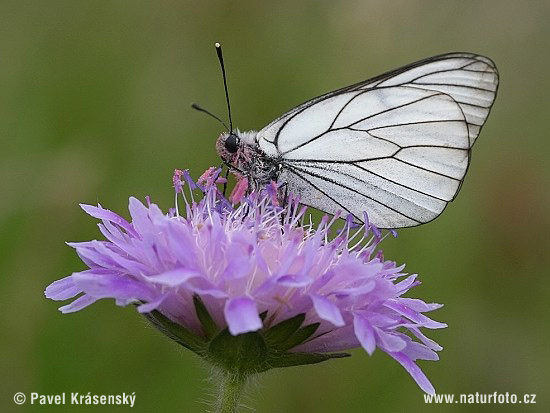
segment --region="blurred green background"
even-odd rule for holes
[[[256,385],[245,403],[263,412],[550,411],[549,392],[549,233],[550,145],[548,119],[550,111],[550,1],[284,1],[272,2],[244,1],[4,1],[0,3],[0,279],[2,302],[0,353],[0,411],[79,411],[75,406],[15,406],[14,392],[53,394],[76,391],[97,394],[137,393],[135,412],[165,411],[204,412],[211,391],[199,361],[149,328],[132,308],[119,308],[106,299],[75,315],[60,315],[57,304],[43,297],[46,284],[85,267],[64,242],[100,238],[96,222],[81,211],[77,203],[98,203],[126,215],[128,197],[150,195],[164,210],[172,206],[171,174],[174,168],[190,168],[195,176],[209,166],[220,164],[213,147],[221,125],[189,108],[196,101],[222,117],[226,116],[221,77],[213,46],[216,40],[224,45],[235,124],[242,129],[258,129],[301,101],[427,56],[452,51],[469,51],[488,55],[496,61],[501,77],[499,96],[475,150],[470,170],[460,196],[437,221],[422,227],[400,231],[399,239],[388,239],[383,245],[387,258],[407,263],[407,271],[419,273],[424,284],[410,295],[446,305],[432,316],[450,327],[429,334],[445,347],[439,362],[420,363],[439,393],[537,393],[537,405],[425,405],[420,389],[399,365],[379,350],[371,357],[358,349],[350,359],[268,373]],[[128,410],[119,406],[91,406],[81,410],[109,412]]]

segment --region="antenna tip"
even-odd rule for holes
[[[215,47],[219,49],[221,46],[219,42],[216,42],[215,45]]]

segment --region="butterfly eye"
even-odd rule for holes
[[[232,134],[230,134],[227,138],[225,142],[225,148],[229,153],[233,153],[237,152],[239,145],[239,139],[236,135]]]

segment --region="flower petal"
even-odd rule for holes
[[[402,351],[407,346],[407,342],[400,336],[404,336],[403,334],[394,332],[393,331],[389,332],[379,328],[374,328],[377,335],[379,347],[385,351],[389,352],[393,352]]]
[[[387,300],[384,304],[384,306],[395,311],[400,314],[417,323],[425,327],[433,329],[443,328],[447,327],[447,324],[438,322],[431,319],[417,312],[405,305],[400,303],[395,300]]]
[[[147,313],[152,311],[156,309],[161,305],[165,298],[166,298],[167,294],[165,294],[160,296],[155,300],[138,306],[138,312],[143,313]]]
[[[376,286],[376,282],[371,280],[361,285],[344,289],[336,290],[330,293],[340,298],[344,298],[344,297],[360,295],[369,293],[374,290]]]
[[[132,224],[139,235],[149,234],[154,232],[154,228],[151,221],[149,217],[149,211],[147,207],[140,201],[134,197],[129,197],[129,206],[128,208],[132,217]]]
[[[427,303],[422,300],[418,299],[408,298],[399,298],[398,300],[400,303],[405,305],[411,309],[420,312],[427,312],[435,310],[440,308],[444,305],[436,303]]]
[[[438,343],[433,340],[430,339],[423,334],[420,330],[420,329],[414,326],[409,326],[408,328],[417,338],[421,340],[424,345],[431,349],[435,351],[439,351],[443,349]]]
[[[202,274],[194,270],[190,270],[182,268],[178,268],[170,271],[166,271],[162,273],[149,276],[148,278],[150,281],[170,287],[176,287],[181,285],[185,283],[189,280],[196,277],[202,277]]]
[[[74,283],[87,294],[95,298],[114,298],[124,300],[134,299],[148,301],[152,301],[153,297],[153,290],[148,285],[129,277],[114,273],[104,273],[82,272],[73,274]]]
[[[315,294],[310,294],[315,310],[318,316],[322,319],[329,322],[335,326],[340,327],[344,326],[345,322],[343,318],[340,310],[337,305],[328,299],[322,296]]]
[[[249,256],[241,255],[235,257],[231,255],[231,259],[222,274],[222,278],[228,279],[236,279],[244,277],[248,275],[250,270],[251,265]]]
[[[435,394],[435,390],[432,384],[418,366],[407,356],[401,352],[394,353],[387,353],[402,365],[412,377],[423,391],[429,394]]]
[[[374,329],[373,327],[366,318],[358,314],[355,314],[353,320],[355,335],[361,344],[362,347],[366,350],[369,355],[372,355],[376,348],[376,339]]]
[[[72,275],[56,281],[47,286],[44,293],[47,298],[58,301],[67,299],[72,298],[82,292],[80,288],[75,285]]]
[[[420,283],[416,281],[417,275],[418,274],[413,274],[404,279],[396,284],[395,285],[397,291],[404,292],[408,291],[415,283]]]
[[[109,210],[105,209],[100,206],[96,207],[91,205],[84,204],[80,204],[81,208],[87,213],[93,217],[99,219],[108,221],[113,223],[126,230],[128,234],[132,234],[134,236],[138,236],[131,224],[123,218],[117,214]]]
[[[312,283],[312,278],[308,276],[296,274],[286,274],[278,277],[274,280],[277,285],[292,288],[306,287]]]
[[[60,307],[59,311],[65,314],[75,312],[80,310],[94,303],[98,299],[85,294],[67,305]]]
[[[225,319],[228,325],[229,331],[234,336],[239,334],[256,331],[262,328],[262,322],[258,314],[257,305],[252,299],[243,296],[243,297],[232,298],[226,302],[224,310]]]
[[[402,354],[403,353],[408,356],[411,360],[415,361],[419,359],[422,360],[427,360],[436,361],[440,359],[437,353],[426,346],[417,342],[410,340],[407,344],[406,348],[402,350]]]
[[[241,201],[241,200],[245,194],[247,189],[248,189],[248,179],[246,178],[241,178],[237,183],[234,188],[230,196],[229,200],[234,203]]]

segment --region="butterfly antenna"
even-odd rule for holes
[[[201,112],[205,113],[218,121],[229,131],[230,130],[225,123],[225,122],[215,115],[209,111],[203,108],[197,104],[196,103],[192,103],[191,107],[196,110]]]
[[[220,64],[222,72],[225,92],[228,110],[229,121],[230,125],[230,133],[232,133],[232,120],[230,103],[227,85],[226,73],[225,70],[223,57],[221,44],[217,42],[216,41],[215,46],[217,54]]]

